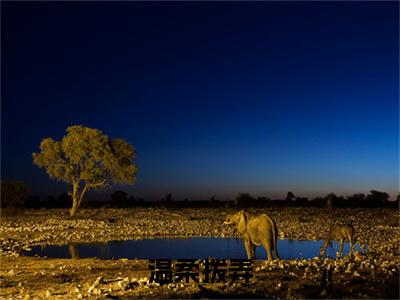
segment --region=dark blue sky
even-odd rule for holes
[[[398,2],[279,2],[209,3],[205,2],[167,3],[122,2],[116,3],[97,2],[67,3],[43,2],[2,2],[2,178],[26,181],[37,194],[61,193],[70,187],[49,180],[44,170],[33,167],[31,155],[44,137],[62,138],[68,125],[80,124],[100,129],[111,137],[121,137],[136,146],[139,171],[135,187],[124,189],[134,195],[156,199],[170,192],[177,198],[207,199],[214,194],[220,199],[226,199],[241,191],[282,199],[289,190],[298,195],[311,197],[328,193],[347,194],[375,189],[386,191],[393,197],[398,192],[399,76]]]

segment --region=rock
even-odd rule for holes
[[[146,277],[142,277],[144,278],[140,278],[138,282],[139,282],[140,285],[146,285],[149,281],[150,280]]]
[[[128,277],[125,278],[121,281],[118,282],[118,285],[121,290],[125,290],[130,286],[130,282]]]
[[[353,273],[353,276],[358,277],[361,275],[356,271]]]
[[[99,276],[95,281],[92,286],[89,287],[88,291],[87,291],[89,295],[93,294],[95,295],[99,295],[99,289],[97,288],[100,284],[102,280],[102,276]],[[101,291],[100,292],[101,294]]]
[[[92,292],[88,294],[90,295],[100,295],[101,294],[101,290],[98,288],[94,288],[90,291]]]
[[[93,285],[97,287],[102,281],[103,277],[102,276],[98,276],[100,277],[97,277]]]

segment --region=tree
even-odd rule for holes
[[[36,195],[32,196],[28,196],[25,201],[25,207],[32,209],[36,209],[40,208],[43,204],[41,200],[40,202],[40,197]]]
[[[28,187],[22,182],[16,181],[11,181],[5,180],[1,182],[1,207],[9,207],[16,208],[24,206],[26,198],[28,197],[29,191]]]
[[[287,202],[291,202],[294,198],[295,200],[295,195],[291,192],[289,191],[287,194],[286,198],[285,199]]]
[[[121,207],[128,206],[128,197],[127,193],[123,191],[117,190],[111,194],[111,203],[113,207]]]
[[[388,203],[389,199],[389,194],[385,193],[387,192],[382,192],[374,190],[371,190],[369,194],[366,196],[366,200],[370,206],[380,206],[385,204]]]
[[[234,206],[237,207],[250,207],[254,205],[255,203],[255,198],[248,193],[238,193],[235,198],[234,201]]]
[[[264,196],[261,196],[257,197],[257,198],[255,202],[257,207],[267,207],[271,206],[272,203],[270,198],[268,198]]]
[[[377,190],[371,190],[370,193],[372,197],[373,198],[380,202],[384,203],[389,201],[389,194],[385,192],[375,191]]]
[[[365,200],[365,195],[362,193],[357,193],[353,194],[354,195],[348,197],[348,200],[355,201],[361,201]]]
[[[121,139],[109,139],[107,135],[103,134],[100,130],[77,125],[67,127],[67,134],[60,141],[56,141],[51,138],[47,138],[42,140],[39,153],[33,153],[33,160],[34,164],[41,168],[45,169],[50,178],[60,181],[66,182],[72,185],[72,207],[69,215],[74,216],[80,205],[87,191],[91,189],[99,189],[108,186],[112,183],[127,184],[133,184],[136,178],[137,168],[134,163],[135,153],[133,146]]]
[[[333,193],[331,193],[327,195],[326,200],[326,207],[328,208],[332,208],[334,200],[335,199],[337,198],[335,194]]]
[[[130,196],[127,200],[127,207],[134,207],[138,205],[138,201],[134,196]]]
[[[295,201],[297,207],[298,206],[304,207],[308,205],[309,205],[309,199],[306,197],[296,197],[294,201]]]
[[[173,201],[172,196],[172,194],[170,193],[166,195],[165,196],[162,200],[162,201],[167,202],[172,202]]]
[[[347,203],[346,203],[348,206],[355,207],[365,206],[365,195],[362,193],[355,193],[352,195],[347,197]]]

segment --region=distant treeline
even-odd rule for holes
[[[318,197],[311,199],[295,196],[292,192],[288,192],[285,199],[277,200],[273,200],[266,197],[254,197],[248,193],[239,193],[232,201],[223,201],[219,200],[214,196],[207,200],[191,200],[187,199],[180,201],[174,200],[172,194],[168,194],[158,201],[146,201],[141,198],[137,198],[130,196],[124,191],[114,191],[110,196],[109,200],[105,201],[87,201],[82,204],[82,207],[91,208],[98,208],[102,207],[115,208],[154,207],[179,208],[190,207],[215,207],[238,208],[291,207],[377,207],[388,207],[399,208],[399,194],[396,201],[389,201],[389,195],[383,192],[372,190],[369,194],[365,195],[361,193],[354,194],[346,197],[336,195],[332,193],[324,197]],[[45,199],[35,196],[29,196],[29,190],[22,182],[2,181],[1,186],[1,207],[22,208],[36,209],[43,208],[70,208],[72,201],[71,197],[68,193],[64,193],[56,197],[50,196]]]

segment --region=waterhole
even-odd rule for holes
[[[135,259],[155,259],[159,258],[178,259],[192,258],[203,259],[210,257],[223,259],[234,258],[238,259],[247,258],[245,248],[242,240],[238,238],[227,238],[197,237],[195,238],[157,238],[137,240],[113,241],[102,243],[71,243],[66,245],[56,246],[35,246],[26,254],[30,256],[38,256],[52,258],[83,258],[116,259],[122,258]],[[278,253],[281,259],[286,259],[301,258],[308,259],[319,255],[319,251],[323,243],[323,240],[278,240]],[[339,243],[333,242],[332,247],[328,247],[325,254],[335,259],[337,250],[339,252]],[[266,253],[263,247],[259,246],[256,250],[256,259],[266,259]],[[349,244],[345,243],[343,252],[343,256],[347,254],[349,250]],[[360,251],[360,247],[356,244],[355,249]]]

